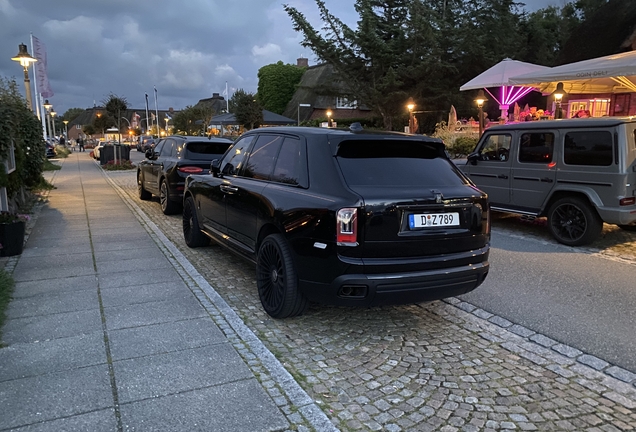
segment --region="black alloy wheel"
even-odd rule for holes
[[[170,195],[169,189],[167,181],[163,179],[160,186],[160,197],[159,195],[161,208],[165,215],[171,215],[177,213],[179,209],[179,207],[177,203],[171,200]]]
[[[202,232],[199,225],[194,201],[192,197],[188,197],[184,203],[182,222],[184,237],[186,244],[191,248],[195,248],[209,245],[210,239],[204,234]]]
[[[149,200],[151,199],[152,195],[151,193],[144,189],[143,185],[143,181],[142,177],[140,173],[139,172],[137,176],[138,194],[139,198],[144,201]]]
[[[280,234],[272,234],[264,239],[259,249],[257,259],[257,285],[260,300],[266,312],[274,318],[286,318],[303,314],[309,302],[298,290],[298,284],[296,272],[288,245],[284,237]]]
[[[600,235],[603,225],[602,221],[594,209],[587,202],[580,198],[574,197],[565,197],[558,200],[552,204],[548,212],[548,226],[551,233],[559,243],[571,246],[576,246],[585,245],[591,243]]]

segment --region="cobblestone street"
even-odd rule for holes
[[[358,309],[312,305],[302,317],[274,321],[263,311],[258,297],[253,266],[216,245],[194,250],[187,247],[183,240],[181,215],[163,216],[156,196],[150,201],[138,200],[134,171],[106,173],[130,206],[141,208],[149,224],[155,224],[207,280],[323,410],[337,428],[344,431],[492,431],[515,430],[564,431],[621,431],[636,430],[636,375],[479,309],[455,299],[417,305]],[[586,251],[636,263],[624,245],[605,252],[593,248]],[[244,357],[258,356],[247,351],[239,339],[234,343]],[[623,245],[634,244],[634,233],[619,233],[626,236]],[[543,232],[530,230],[529,237],[542,241]],[[288,416],[296,415],[289,408]]]

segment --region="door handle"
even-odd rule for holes
[[[223,192],[230,193],[238,192],[238,187],[236,187],[225,185],[221,185],[220,188]]]
[[[545,177],[540,179],[541,182],[545,182],[552,183],[554,180],[548,177]]]
[[[499,174],[497,177],[501,179],[508,179],[508,175],[503,174]]]

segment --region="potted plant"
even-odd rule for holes
[[[0,214],[0,256],[12,256],[22,254],[25,234],[25,224],[29,219],[29,215],[10,213],[3,210]]]

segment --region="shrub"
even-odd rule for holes
[[[111,171],[120,170],[129,170],[134,169],[137,167],[129,160],[118,161],[116,164],[113,160],[112,160],[101,166],[103,169]]]
[[[55,148],[56,157],[61,158],[67,158],[70,153],[70,151],[66,146],[60,145],[56,145]]]
[[[476,145],[478,141],[478,137],[472,136],[461,136],[457,138],[449,149],[450,153],[456,156],[466,156],[474,150]]]
[[[442,139],[445,144],[447,149],[451,156],[456,158],[465,156],[472,152],[479,138],[478,133],[468,132],[447,127],[446,122],[441,122],[436,124],[436,128],[435,133],[431,136]]]

